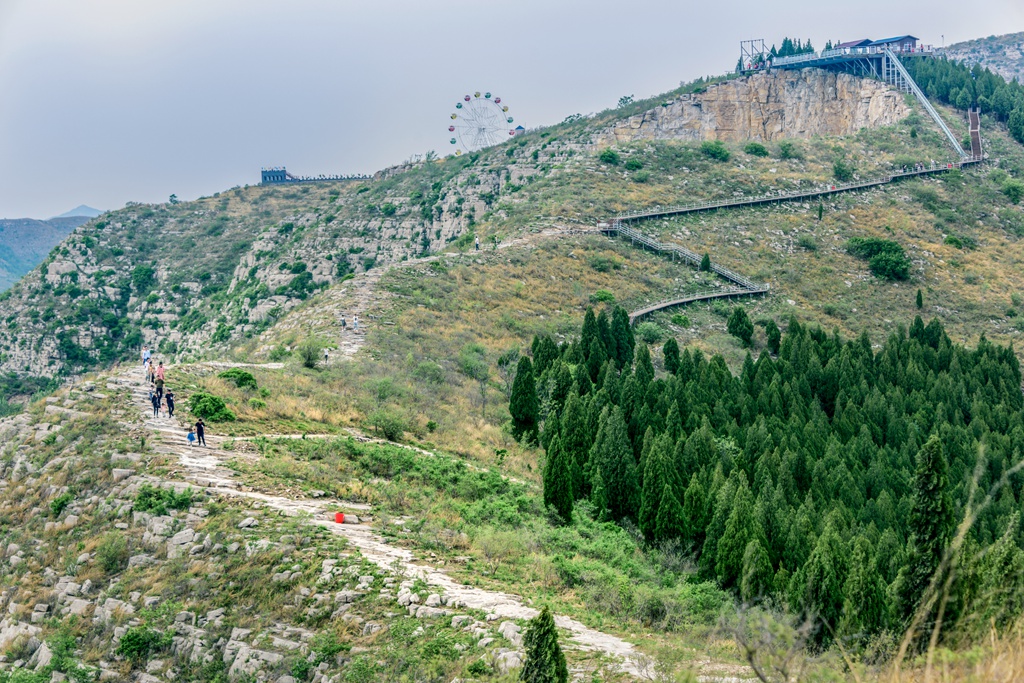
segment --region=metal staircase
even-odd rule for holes
[[[974,107],[968,111],[969,126],[969,130],[971,142],[971,155],[974,160],[981,160],[983,157],[982,143],[980,133],[980,108]]]
[[[885,48],[882,70],[882,75],[884,80],[902,91],[914,94],[918,100],[948,138],[952,146],[962,159],[972,158],[964,150],[960,143],[911,76],[902,63],[891,49]]]

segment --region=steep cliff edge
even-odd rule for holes
[[[680,95],[658,107],[618,122],[597,136],[597,143],[610,144],[641,140],[720,140],[730,142],[749,140],[770,141],[783,138],[806,138],[816,135],[851,135],[862,129],[894,124],[911,113],[902,95],[882,82],[815,69],[798,71],[776,71],[723,82],[710,86],[702,93]]]

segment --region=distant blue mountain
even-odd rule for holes
[[[79,205],[79,206],[67,212],[55,217],[56,218],[83,217],[93,218],[102,214],[104,212],[85,205]]]

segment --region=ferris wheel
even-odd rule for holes
[[[452,136],[449,143],[454,146],[456,155],[494,145],[516,134],[511,125],[514,119],[508,114],[509,106],[503,105],[500,97],[493,97],[491,92],[482,93],[478,91],[470,95],[466,95],[455,105],[456,111],[450,115],[451,122],[448,129]]]

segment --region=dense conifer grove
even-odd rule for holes
[[[911,59],[904,60],[905,65],[912,76],[928,97],[957,108],[965,110],[977,105],[982,113],[989,114],[1007,125],[1010,133],[1019,142],[1024,143],[1024,87],[1015,80],[1008,82],[999,75],[979,65],[968,66],[959,62],[943,59]]]
[[[875,349],[866,334],[849,341],[790,319],[784,335],[755,359],[748,354],[738,375],[732,374],[721,356],[710,357],[667,341],[656,368],[650,348],[634,340],[627,313],[618,307],[612,313],[587,311],[579,337],[558,345],[546,337],[533,340],[533,364],[519,366],[534,375],[516,384],[536,387],[542,427],[540,442],[547,450],[543,494],[556,522],[572,524],[573,502],[586,499],[599,517],[637,529],[649,545],[674,548],[691,556],[699,573],[749,601],[764,600],[819,619],[819,641],[905,628],[935,574],[964,513],[975,476],[979,500],[1024,453],[1024,402],[1019,365],[1013,351],[980,339],[975,350],[953,344],[937,319],[927,325],[918,317]],[[971,527],[945,612],[946,633],[964,634],[1007,624],[1022,612],[1024,555],[1020,522],[1022,476],[1013,474]],[[520,405],[533,402],[512,396]]]

